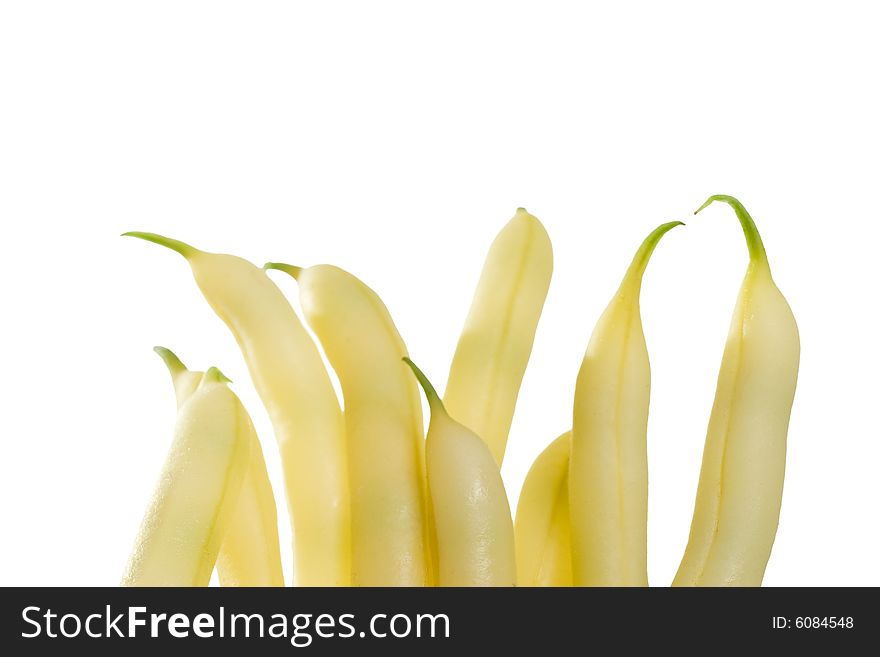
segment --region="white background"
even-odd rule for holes
[[[249,259],[338,264],[362,278],[384,298],[414,358],[441,388],[487,247],[518,205],[541,218],[554,241],[555,272],[513,427],[503,472],[512,504],[533,457],[570,423],[574,381],[590,332],[641,239],[661,221],[685,219],[657,248],[643,287],[643,319],[654,373],[650,426],[650,579],[656,586],[670,583],[687,539],[706,426],[727,326],[748,257],[734,214],[723,205],[689,217],[710,193],[733,193],[752,211],[764,238],[777,283],[795,311],[802,338],[801,372],[791,423],[784,504],[766,585],[879,585],[878,400],[877,244],[880,131],[877,72],[880,50],[870,3],[544,3],[5,2],[0,10],[0,216],[2,224],[2,476],[0,480],[0,584],[114,584],[118,580],[170,440],[175,413],[171,382],[151,346],[167,345],[195,369],[217,364],[232,378],[262,437],[277,492],[281,491],[272,433],[231,336],[202,300],[182,258],[154,245],[118,237],[125,230],[150,230]],[[294,282],[273,276],[296,305]],[[283,541],[290,536],[279,494]]]

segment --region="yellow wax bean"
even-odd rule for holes
[[[174,438],[155,492],[144,518],[122,582],[122,586],[207,586],[225,533],[233,516],[248,463],[250,444],[256,438],[246,411],[236,396],[225,384],[226,378],[215,368],[209,368],[198,387],[178,413]]]
[[[694,513],[688,544],[673,585],[678,586],[760,586],[776,534],[782,497],[787,433],[798,373],[800,347],[798,329],[790,307],[772,279],[763,243],[752,218],[735,198],[721,195],[711,197],[697,212],[717,200],[731,205],[743,227],[751,259],[739,293],[724,352],[706,439]]]
[[[426,377],[409,358],[404,358],[423,387],[431,409],[431,415],[426,442],[426,463],[428,487],[437,536],[438,586],[514,586],[516,582],[514,533],[508,501],[497,463],[484,441],[471,430],[450,417],[436,392]]]
[[[331,265],[320,265],[304,269],[278,263],[268,263],[265,268],[281,270],[297,278],[303,315],[319,340],[339,379],[343,393],[348,446],[352,512],[352,583],[358,586],[424,586],[429,580],[429,537],[426,517],[423,468],[424,448],[421,404],[416,384],[400,359],[408,353],[387,309],[375,292],[349,273]]]
[[[520,208],[492,243],[453,359],[444,396],[444,404],[450,415],[484,439],[498,463],[502,462],[521,382],[530,356],[537,326],[549,287],[553,266],[552,250],[549,237],[539,220]]]
[[[535,460],[526,477],[520,493],[515,522],[516,556],[519,586],[546,586],[553,587],[572,586],[571,536],[569,515],[568,488],[571,441],[571,431],[558,436]]]
[[[350,584],[350,522],[344,422],[335,392],[318,350],[283,294],[261,269],[239,257],[203,252],[179,241],[148,233],[125,233],[172,248],[187,259],[200,290],[217,315],[227,324],[242,351],[255,386],[270,416],[281,454],[288,507],[294,532],[294,583],[300,586],[344,586]]]
[[[663,235],[682,222],[670,222],[660,226],[647,237],[637,252],[617,292],[600,318],[591,336],[577,380],[575,394],[569,486],[574,584],[578,586],[647,586],[647,453],[646,434],[650,389],[650,365],[640,315],[639,300],[642,277],[653,250]]]
[[[280,554],[277,521],[277,510],[260,443],[258,439],[251,442],[250,455],[235,510],[223,538],[216,565],[221,586],[284,586]],[[204,373],[188,370],[172,351],[162,347],[155,347],[156,351],[164,361],[171,374],[179,410],[197,387]]]
[[[171,376],[174,389],[178,412],[184,403],[198,387],[205,372],[189,370],[172,351],[164,347],[158,346],[153,349],[160,357],[166,366]]]

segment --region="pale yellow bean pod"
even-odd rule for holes
[[[516,582],[514,532],[509,505],[498,465],[484,441],[472,431],[449,416],[435,390],[423,373],[409,359],[405,358],[424,390],[431,409],[431,416],[426,442],[426,462],[428,489],[436,534],[438,571],[436,585],[453,587],[514,586]]]
[[[571,531],[570,526],[568,493],[571,435],[570,431],[558,437],[536,458],[527,475],[520,492],[515,521],[516,557],[519,586],[548,587],[559,587],[572,586]]]
[[[705,445],[693,519],[688,543],[673,586],[760,586],[776,534],[782,498],[788,425],[797,382],[800,348],[798,328],[789,305],[773,281],[763,243],[752,218],[735,198],[720,195],[711,197],[698,212],[714,201],[722,201],[732,206],[743,227],[749,250],[750,262],[738,296],[722,360]]]
[[[454,355],[444,395],[444,405],[451,416],[472,430],[486,442],[498,463],[502,463],[520,387],[531,353],[537,327],[551,279],[553,264],[552,248],[549,237],[541,222],[521,207],[515,215],[499,233],[490,247],[472,303]]]
[[[280,551],[275,500],[259,440],[251,441],[249,460],[234,513],[224,534],[216,565],[220,586],[283,586],[284,582]],[[164,347],[155,347],[156,351],[168,367],[175,390],[179,410],[197,387],[203,376],[202,372],[188,370],[174,353]]]
[[[354,276],[334,266],[320,265],[304,269],[278,263],[269,263],[264,267],[284,271],[296,277],[304,316],[319,340],[339,380],[343,392],[348,445],[352,516],[352,584],[359,586],[423,586],[430,581],[429,531],[424,490],[424,447],[421,403],[416,384],[401,358],[408,353],[387,309],[376,293]]]
[[[256,438],[247,413],[235,394],[225,384],[226,378],[212,367],[205,374],[196,390],[180,409],[175,428],[175,435],[152,500],[145,515],[122,581],[122,586],[207,586],[217,558],[223,538],[235,512],[241,487],[248,465],[250,445]]]
[[[646,433],[650,390],[650,366],[641,320],[639,302],[642,278],[649,259],[662,235],[682,222],[670,222],[660,226],[647,237],[637,252],[617,292],[600,318],[591,336],[577,380],[575,394],[569,487],[574,584],[578,586],[647,586],[647,491],[648,481]]]

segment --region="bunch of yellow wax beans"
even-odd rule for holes
[[[295,586],[647,586],[647,430],[651,370],[638,307],[641,283],[648,261],[663,235],[682,222],[663,223],[643,240],[590,338],[576,384],[571,430],[556,439],[536,458],[523,486],[514,523],[500,472],[513,414],[552,274],[550,238],[537,218],[520,209],[492,243],[452,362],[443,399],[409,357],[404,343],[379,295],[353,275],[330,264],[303,268],[272,262],[261,268],[235,256],[203,252],[180,241],[150,233],[125,233],[173,249],[187,259],[201,293],[238,342],[254,384],[271,419],[283,468],[285,494],[292,530]],[[750,258],[730,326],[708,428],[690,536],[673,586],[760,586],[775,537],[782,496],[787,432],[799,364],[799,334],[790,308],[773,281],[762,240],[746,208],[731,196],[711,196],[698,212],[714,201],[729,203],[743,227]],[[261,447],[247,412],[218,368],[190,372],[170,350],[156,347],[171,374],[179,411],[173,441],[122,580],[126,586],[206,586],[215,568],[222,586],[284,586],[276,507]],[[343,412],[318,348],[267,270],[279,270],[296,278],[303,317],[321,345],[343,391]],[[431,415],[425,435],[419,386],[426,396]]]

